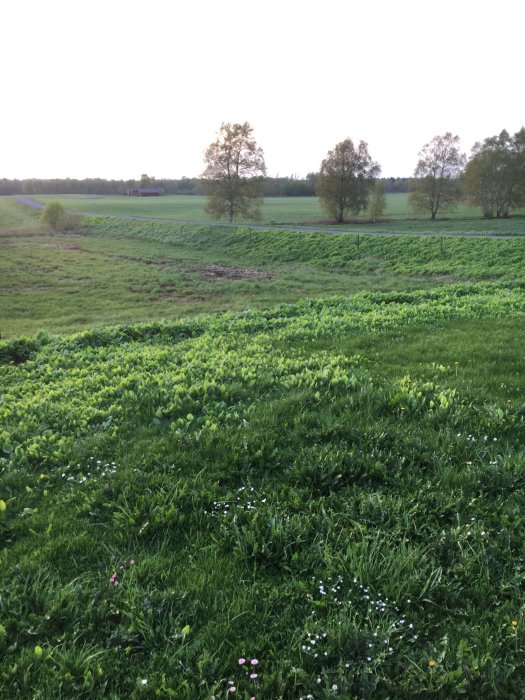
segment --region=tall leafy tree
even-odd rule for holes
[[[425,144],[419,154],[419,158],[411,185],[413,190],[409,197],[410,202],[416,211],[430,213],[430,219],[435,220],[439,210],[449,210],[455,207],[460,197],[459,180],[466,162],[466,155],[459,152],[459,137],[448,132],[444,135],[434,137],[430,143]]]
[[[328,152],[327,156],[322,162],[320,171],[316,183],[316,192],[320,200],[321,205],[328,215],[334,218],[337,223],[343,223],[345,216],[350,212],[355,215],[367,207],[369,194],[375,179],[380,174],[380,166],[371,159],[367,143],[361,141],[356,149],[351,139],[347,138]]]
[[[155,177],[150,177],[147,173],[143,173],[140,178],[139,183],[139,188],[147,189],[152,187],[154,183]]]
[[[499,135],[487,138],[482,143],[478,142],[473,146],[471,158],[466,168],[463,183],[465,193],[473,204],[480,206],[486,218],[499,218],[507,216],[510,208],[521,206],[525,201],[525,126],[512,137],[504,129]]]
[[[247,121],[242,124],[236,123],[223,123],[215,141],[209,145],[205,152],[206,167],[202,175],[204,188],[208,198],[206,209],[208,214],[217,219],[226,217],[230,223],[238,215],[245,219],[256,220],[260,217],[260,206],[263,200],[262,178],[267,173],[262,149],[258,146],[253,136],[253,129]]]

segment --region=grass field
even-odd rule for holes
[[[375,224],[365,223],[366,215],[359,217],[361,223],[336,227],[340,229],[356,230],[356,226],[363,232],[385,231],[395,233],[487,233],[513,235],[525,235],[525,210],[516,210],[509,219],[487,221],[481,217],[478,209],[465,205],[459,205],[455,211],[445,213],[435,223],[415,216],[408,202],[408,194],[387,195],[387,206],[384,213],[384,220]],[[206,198],[197,196],[168,196],[156,198],[111,197],[39,196],[38,200],[43,202],[59,200],[70,210],[86,214],[99,214],[124,215],[174,219],[201,222],[207,219],[204,209]],[[314,197],[274,197],[266,198],[263,206],[261,223],[265,225],[327,225],[326,216],[320,208],[318,199]]]
[[[107,218],[89,219],[77,233],[21,235],[35,226],[37,212],[4,198],[10,212],[16,212],[18,228],[9,235],[5,230],[0,240],[0,332],[3,338],[24,334],[73,331],[97,325],[174,318],[197,313],[267,307],[283,301],[293,302],[302,298],[354,293],[361,290],[387,290],[434,286],[453,281],[505,281],[522,279],[525,239],[473,239],[451,238],[444,241],[434,237],[383,237],[229,228],[115,220]]]
[[[52,235],[38,229],[38,213],[4,197],[0,203],[0,322],[0,421],[0,698],[39,700],[149,698],[292,700],[440,698],[522,698],[525,685],[525,332],[524,238],[399,237],[312,233],[87,218],[76,232]]]

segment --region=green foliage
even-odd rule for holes
[[[42,212],[40,218],[41,223],[49,227],[55,231],[58,231],[64,224],[66,217],[66,213],[62,204],[57,201],[52,201],[47,203]]]
[[[143,173],[141,176],[138,184],[139,188],[148,188],[153,187],[153,186],[155,182],[155,178]]]
[[[429,212],[431,220],[435,220],[439,210],[449,210],[455,207],[460,197],[459,180],[466,162],[466,156],[459,151],[459,137],[448,132],[444,135],[434,137],[431,142],[425,145],[419,155],[420,159],[417,164],[411,186],[410,202],[417,212]]]
[[[65,339],[50,339],[22,366],[7,365],[2,384],[8,390],[1,420],[15,449],[4,456],[2,492],[8,505],[0,522],[5,538],[2,622],[8,661],[0,681],[5,697],[89,693],[91,697],[144,693],[189,697],[225,693],[228,681],[260,695],[294,697],[334,687],[350,696],[369,697],[401,688],[408,696],[436,687],[449,694],[461,686],[474,697],[481,687],[510,689],[522,680],[515,664],[523,650],[520,632],[511,626],[520,598],[510,554],[520,543],[519,532],[499,537],[502,521],[518,511],[519,491],[478,493],[479,480],[488,466],[499,471],[492,477],[507,485],[519,477],[520,423],[515,407],[498,414],[455,395],[444,415],[437,415],[431,402],[450,394],[434,380],[371,381],[366,359],[311,348],[316,338],[342,339],[369,328],[400,329],[433,319],[441,325],[448,309],[467,316],[520,313],[522,293],[458,288],[451,292],[364,296],[356,301],[311,302],[266,312],[194,320],[189,324],[161,324],[94,331]],[[258,659],[258,677],[251,680],[238,659]],[[54,455],[42,438],[56,434]],[[473,464],[461,474],[453,466],[469,461]],[[402,409],[415,396],[415,411]],[[503,588],[510,592],[495,606]],[[431,674],[428,660],[438,660]],[[490,580],[481,575],[488,564]],[[43,423],[52,434],[40,434]]]
[[[262,177],[266,172],[263,153],[253,137],[253,128],[246,122],[242,124],[223,123],[216,140],[207,149],[205,155],[206,167],[202,175],[204,188],[208,198],[206,212],[215,219],[226,217],[230,223],[239,215],[244,219],[256,220],[260,217],[259,208],[262,202]]]
[[[1,345],[0,387],[0,535],[3,545],[0,555],[0,693],[6,697],[228,697],[232,686],[240,697],[454,697],[513,697],[523,688],[523,506],[524,413],[523,354],[518,334],[525,312],[523,285],[464,284],[430,291],[375,293],[178,321],[95,329],[67,337],[40,336],[34,344],[17,340]],[[517,371],[512,387],[503,385],[510,366]],[[498,337],[503,339],[506,361],[495,351]]]
[[[467,166],[463,180],[463,188],[472,203],[481,207],[483,214],[486,218],[500,217],[508,217],[509,209],[522,206],[525,202],[525,127],[524,127],[512,137],[504,130],[499,135],[485,139],[483,143],[476,143],[472,150],[472,156]]]
[[[322,207],[337,223],[343,224],[345,215],[351,212],[356,216],[367,207],[369,193],[373,185],[374,180],[379,174],[381,167],[370,158],[367,144],[361,141],[356,149],[351,139],[347,138],[328,152],[327,157],[323,161],[316,182],[316,190]]]

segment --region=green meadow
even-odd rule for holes
[[[486,221],[482,218],[478,209],[462,203],[454,211],[444,212],[435,223],[415,214],[409,204],[407,194],[388,194],[386,198],[387,204],[381,221],[375,224],[368,223],[366,213],[356,219],[354,223],[334,228],[352,231],[435,234],[471,233],[501,235],[525,235],[525,210],[514,210],[508,219]],[[201,222],[208,219],[204,210],[206,197],[183,195],[146,198],[119,196],[84,197],[67,195],[59,197],[49,195],[34,197],[43,203],[50,201],[61,201],[68,210],[91,215],[141,216],[162,219],[174,219],[190,222]],[[302,225],[329,228],[330,224],[316,197],[269,197],[264,200],[259,224],[271,226]]]
[[[222,227],[143,221],[128,221],[101,217],[86,219],[80,230],[61,234],[15,232],[1,236],[0,333],[4,338],[46,330],[50,332],[76,331],[96,325],[159,319],[174,319],[193,314],[267,307],[283,301],[293,302],[303,298],[355,293],[359,291],[423,288],[458,281],[511,281],[522,277],[525,248],[525,238],[481,238],[354,235]],[[29,228],[36,218],[36,212],[23,209]]]
[[[252,699],[522,698],[525,685],[525,316],[524,239],[517,234],[525,219],[515,216],[499,223],[458,217],[447,233],[485,233],[476,223],[512,237],[417,235],[386,236],[276,230],[278,213],[266,229],[85,217],[72,232],[50,233],[41,229],[36,212],[6,197],[0,204],[0,698],[123,698]],[[169,200],[116,200],[103,199],[104,213],[131,213],[117,207],[169,207]],[[302,222],[289,201],[280,221]],[[76,200],[87,214],[99,200]],[[399,233],[410,234],[412,224],[399,217]]]

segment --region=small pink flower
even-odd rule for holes
[[[230,693],[234,693],[236,692],[236,688],[235,686],[231,686],[228,688],[228,692]]]
[[[120,584],[117,583],[119,582],[115,580],[114,582],[114,586],[116,587]]]
[[[133,559],[129,561],[130,565],[133,565],[131,566],[135,565],[135,559],[134,561]]]
[[[256,679],[258,676],[258,674],[256,673],[251,673],[250,675],[250,679]]]
[[[251,662],[250,662],[252,666],[256,666],[259,663],[257,659],[252,659]]]
[[[238,661],[239,665],[241,665],[245,664],[246,660],[246,659],[241,657]]]

